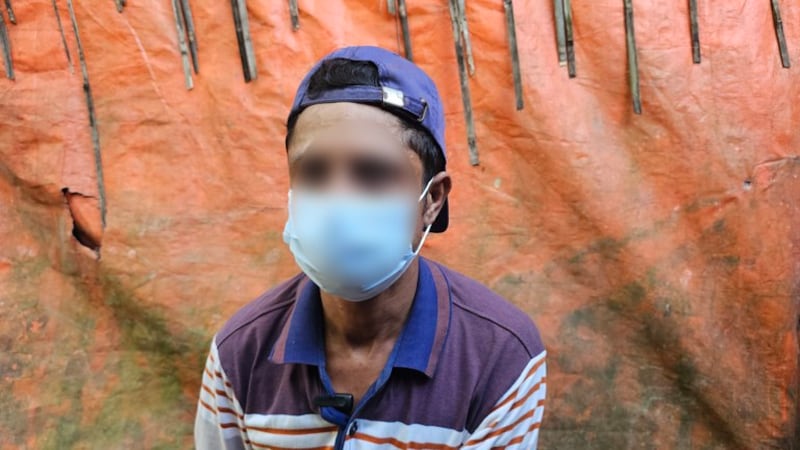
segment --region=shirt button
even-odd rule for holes
[[[351,425],[348,433],[350,436],[354,436],[356,433],[358,429],[358,425],[356,421],[354,421]]]

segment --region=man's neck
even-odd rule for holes
[[[324,292],[320,292],[322,303],[326,343],[336,342],[353,348],[370,347],[378,343],[394,340],[399,336],[409,312],[415,296],[419,271],[419,258],[415,258],[413,262],[399,279],[388,289],[372,299],[360,302],[354,302],[339,298]]]

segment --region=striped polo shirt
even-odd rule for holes
[[[198,449],[441,449],[535,449],[543,413],[545,394],[545,351],[536,328],[527,315],[477,282],[433,262],[420,257],[418,285],[409,315],[383,370],[358,404],[348,413],[329,406],[315,406],[316,396],[335,394],[325,368],[324,330],[319,288],[304,275],[297,276],[266,293],[236,313],[213,340],[203,377],[195,425],[195,441]]]

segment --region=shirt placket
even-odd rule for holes
[[[370,387],[364,396],[355,407],[351,414],[347,414],[332,407],[321,407],[321,414],[324,419],[337,425],[338,429],[334,447],[334,450],[356,450],[358,447],[353,439],[358,432],[359,426],[359,414],[364,408],[369,401],[377,395],[389,380],[395,362],[397,351],[397,346],[395,346],[384,368],[376,381]],[[323,364],[320,368],[320,374],[325,390],[331,395],[335,394],[332,388],[332,384]]]

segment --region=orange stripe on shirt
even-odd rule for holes
[[[204,407],[211,412],[215,414],[217,414],[217,412],[213,407],[201,400],[199,400],[199,403]]]
[[[535,384],[523,398],[514,403],[506,413],[507,414],[521,406],[527,401],[529,397],[538,392],[542,385],[546,385],[546,377],[542,377],[540,381]],[[489,427],[492,428],[496,426],[500,419],[498,419],[491,423]],[[537,408],[543,404],[543,400],[537,403]]]
[[[230,399],[229,395],[225,391],[217,389],[213,389],[204,384],[201,384],[202,389],[209,393],[210,395],[214,396],[218,395],[226,398],[230,400]]]
[[[347,440],[360,440],[380,445],[387,444],[402,449],[414,449],[437,450],[456,450],[458,447],[449,446],[444,444],[437,444],[418,442],[403,442],[393,438],[381,438],[359,432],[358,432]]]
[[[338,426],[331,426],[314,428],[298,429],[288,429],[272,428],[248,426],[247,429],[271,434],[290,435],[302,435],[309,434],[330,433],[338,430]]]
[[[483,442],[491,438],[504,433],[508,431],[512,430],[521,423],[535,414],[536,409],[544,405],[544,401],[543,399],[537,403],[536,408],[529,411],[511,424],[495,430],[483,437],[469,440],[465,445],[474,445],[478,443]],[[492,428],[498,423],[495,421],[491,426]]]
[[[226,392],[222,390],[216,389],[215,391],[216,395],[218,395],[224,397],[229,400],[231,400],[229,396]]]
[[[224,407],[218,407],[218,411],[221,413],[226,413],[237,416],[240,420],[241,420],[245,419],[243,415],[237,413],[237,412],[230,408]]]
[[[212,380],[217,379],[223,380],[226,387],[232,388],[232,387],[231,383],[223,378],[222,374],[218,371],[214,373],[211,372],[207,366],[204,370],[207,376],[212,379]]]
[[[221,372],[217,371],[215,371],[216,378],[218,378],[224,381],[225,386],[228,387],[232,388],[232,386],[230,382],[224,378],[224,377]]]
[[[477,439],[470,440],[464,445],[474,445],[480,443],[511,430],[521,422],[533,416],[536,410],[531,410],[522,416],[516,421],[510,425],[503,427],[497,429],[486,435],[482,437]]]
[[[529,391],[525,396],[514,403],[509,410],[509,412],[512,411],[525,403],[533,394],[537,393],[542,385],[546,384],[546,377],[542,377],[533,387],[531,387]]]
[[[541,424],[537,422],[530,427],[525,434],[519,436],[513,439],[503,446],[496,446],[491,448],[491,450],[503,450],[510,446],[518,444],[522,442],[525,438],[527,434],[539,428]]]
[[[246,440],[245,443],[252,446],[260,448],[266,448],[272,450],[334,450],[334,446],[312,447],[308,447],[296,448],[298,447],[291,448],[281,447],[277,447],[273,445],[262,444],[250,440]]]
[[[541,366],[545,362],[545,358],[543,358],[533,366],[532,366],[530,370],[525,375],[521,384],[522,384],[536,372]],[[509,394],[507,398],[493,408],[490,412],[490,414],[495,411],[499,409],[505,405],[513,400],[514,396],[513,394]]]

